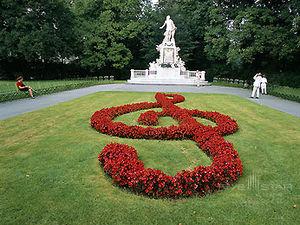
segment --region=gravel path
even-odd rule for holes
[[[214,86],[203,86],[205,87],[188,86],[155,85],[142,85],[120,84],[110,84],[108,85],[101,85],[57,93],[49,95],[40,96],[35,99],[28,98],[9,102],[0,103],[0,120],[2,120],[19,115],[24,113],[33,111],[77,98],[96,92],[109,91],[119,91],[142,92],[178,92],[185,93],[183,92],[200,93],[208,93],[229,94],[236,95],[254,102],[258,104],[267,106],[295,116],[300,117],[300,103],[286,100],[277,97],[266,95],[268,96],[263,96],[259,99],[249,99],[250,90],[237,88]]]

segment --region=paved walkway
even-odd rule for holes
[[[178,92],[185,93],[183,92],[200,93],[208,93],[229,94],[236,95],[254,102],[258,104],[263,105],[300,117],[300,103],[286,100],[272,96],[264,96],[258,100],[249,98],[250,90],[237,88],[214,86],[197,87],[195,86],[180,86],[158,85],[142,85],[120,84],[110,84],[108,85],[101,85],[68,91],[48,95],[40,96],[35,99],[28,98],[9,102],[0,103],[0,120],[2,120],[19,115],[24,113],[33,111],[77,98],[96,92],[111,91],[120,91],[143,92]]]

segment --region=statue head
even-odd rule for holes
[[[170,18],[170,16],[168,14],[166,18],[168,21]]]

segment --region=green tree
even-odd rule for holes
[[[0,17],[1,21],[0,34],[0,59],[24,59],[27,61],[42,61],[49,62],[58,61],[66,57],[72,56],[76,39],[74,38],[73,25],[74,17],[64,1],[56,0],[49,1],[45,0],[36,1],[34,0],[19,1],[7,0],[0,0]]]
[[[228,50],[228,62],[234,65],[237,61],[245,64],[249,63],[252,64],[255,60],[265,58],[265,63],[267,59],[278,61],[278,63],[285,61],[293,61],[295,54],[298,49],[294,47],[297,45],[297,36],[291,31],[293,27],[289,12],[288,6],[285,6],[280,9],[280,13],[275,11],[271,8],[255,7],[249,7],[244,10],[239,12],[235,18],[233,28],[228,37],[231,43]]]
[[[77,29],[80,34],[80,40],[82,47],[82,53],[80,58],[82,65],[95,71],[105,67],[108,68],[121,69],[127,66],[133,58],[132,54],[132,50],[129,46],[136,41],[138,35],[144,27],[139,23],[142,6],[140,0],[131,0],[127,1],[115,0],[90,0],[88,1],[79,1],[75,3],[74,10],[77,16],[78,21],[78,25]]]
[[[228,72],[232,69],[236,71],[235,74],[244,73],[244,77],[250,77],[255,70],[263,70],[273,72],[284,70],[289,70],[289,67],[297,67],[299,60],[299,5],[298,1],[283,0],[281,1],[262,1],[215,1],[210,7],[210,21],[207,27],[205,37],[206,44],[205,49],[207,55],[211,61],[227,64]]]

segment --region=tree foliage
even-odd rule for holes
[[[295,1],[282,0],[284,1],[215,1],[210,8],[210,21],[205,37],[206,45],[205,49],[208,57],[212,60],[223,60],[227,65],[240,70],[251,67],[255,69],[272,70],[282,70],[287,69],[286,67],[299,62],[299,30],[298,26],[299,4]]]
[[[64,2],[59,0],[54,0],[50,1],[44,0],[37,1],[33,0],[18,1],[10,0],[1,0],[0,3],[0,27],[0,59],[24,59],[28,61],[58,61],[66,57],[72,56],[75,45],[74,26],[74,17]]]
[[[150,0],[40,0],[0,0],[0,73],[5,73],[13,69],[13,65],[23,61],[23,65],[37,63],[42,65],[53,64],[71,65],[90,74],[113,71],[124,74],[128,77],[130,68],[147,68],[149,62],[155,60],[158,56],[155,46],[163,40],[163,31],[159,29],[168,14],[172,17],[177,27],[176,36],[177,45],[181,48],[180,55],[190,69],[203,69],[207,70],[208,77],[217,76],[228,76],[247,79],[251,77],[254,72],[258,70],[272,74],[281,82],[287,79],[284,75],[291,74],[288,79],[292,85],[299,85],[300,53],[300,0],[205,0],[201,1],[189,0],[160,0],[158,5],[153,6]],[[10,67],[6,67],[5,62],[11,62]]]
[[[135,42],[138,35],[141,32],[142,28],[139,17],[140,17],[141,5],[140,1],[136,0],[123,1],[121,0],[105,0],[87,1],[83,0],[75,3],[74,10],[77,16],[78,24],[77,30],[80,34],[80,43],[82,46],[82,53],[80,56],[82,65],[93,70],[97,70],[106,67],[112,67],[120,70],[129,64],[133,57],[130,48],[128,48],[130,42]]]

